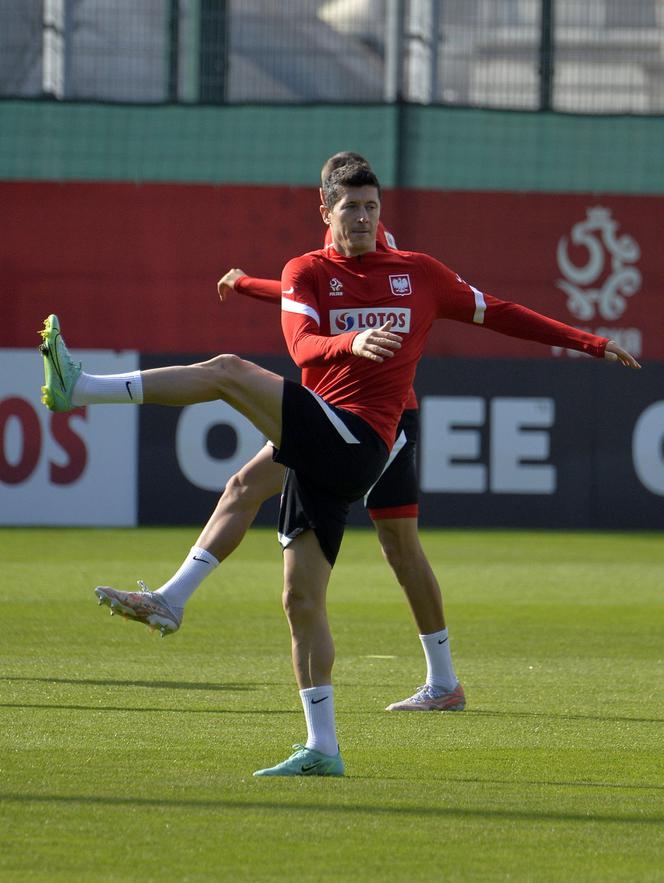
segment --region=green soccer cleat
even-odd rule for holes
[[[44,329],[40,331],[43,341],[39,348],[44,360],[45,384],[42,388],[42,403],[53,412],[66,412],[73,409],[72,398],[74,387],[82,369],[81,363],[74,362],[62,338],[58,319],[56,315],[52,314],[44,322]]]
[[[343,760],[339,752],[333,756],[322,753],[313,749],[309,749],[299,743],[292,746],[296,751],[289,758],[273,767],[255,771],[253,775],[257,777],[270,776],[334,776],[339,777],[344,776],[345,769]]]

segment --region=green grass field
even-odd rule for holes
[[[345,779],[253,779],[252,770],[283,759],[306,733],[290,665],[287,627],[280,608],[280,554],[272,531],[254,530],[240,549],[191,600],[181,632],[165,640],[96,606],[92,588],[100,582],[130,589],[138,576],[155,586],[169,576],[196,537],[194,530],[0,530],[1,585],[0,881],[504,881],[664,881],[664,543],[660,535],[474,531],[423,532],[425,546],[443,586],[454,657],[469,700],[465,713],[387,714],[383,706],[412,692],[423,681],[423,656],[405,601],[383,562],[371,531],[349,531],[332,581],[329,604],[337,648],[335,675],[338,730],[348,774]]]

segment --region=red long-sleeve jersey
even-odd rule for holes
[[[443,264],[428,255],[383,248],[357,257],[345,257],[331,246],[288,261],[282,275],[282,329],[291,356],[302,371],[302,383],[332,404],[349,410],[365,419],[391,448],[398,423],[432,322],[445,318],[470,323],[511,336],[582,351],[597,357],[603,357],[607,339],[584,332],[523,307],[497,298],[476,289]],[[352,354],[352,341],[359,332],[384,324],[391,319],[392,331],[402,335],[402,346],[381,364]]]
[[[236,291],[252,298],[270,303],[276,306],[280,306],[281,296],[281,284],[279,280],[273,280],[247,276],[243,276],[236,280],[234,287]]]
[[[244,276],[237,280],[234,287],[236,291],[252,298],[277,305],[281,304],[281,285],[279,281],[254,277]],[[379,221],[376,238],[378,250],[387,249],[396,249],[396,244],[393,236]],[[412,385],[404,403],[404,409],[417,409],[419,404]],[[332,243],[331,230],[327,227],[324,243],[326,247],[330,247]]]

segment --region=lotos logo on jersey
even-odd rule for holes
[[[410,332],[410,326],[411,312],[409,308],[401,309],[378,308],[374,309],[360,308],[362,309],[330,310],[330,333],[334,335],[354,330],[361,331],[379,327],[392,320],[392,330],[399,333]]]
[[[389,277],[391,292],[396,296],[406,296],[412,293],[410,278],[408,274],[404,274],[402,275],[390,275]]]
[[[334,334],[342,333],[353,329],[355,325],[355,319],[353,315],[347,311],[341,311],[335,310],[330,312],[330,321],[331,333]]]

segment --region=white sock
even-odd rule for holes
[[[194,546],[176,573],[162,586],[155,591],[162,595],[171,607],[182,608],[203,581],[220,563],[215,556],[200,547]]]
[[[143,393],[141,373],[137,371],[122,374],[96,375],[81,373],[74,387],[72,398],[72,404],[77,405],[123,403],[143,404]]]
[[[306,747],[333,756],[337,754],[339,748],[336,736],[334,709],[333,687],[328,685],[303,689],[299,691],[305,715],[308,735]]]
[[[450,692],[456,687],[458,680],[452,662],[447,627],[439,632],[419,636],[424,649],[427,665],[427,684]]]

